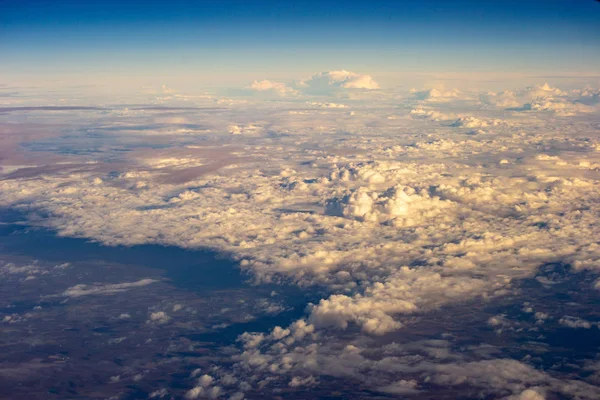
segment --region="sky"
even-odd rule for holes
[[[74,1],[2,0],[0,18],[0,50],[4,56],[0,71],[3,83],[54,80],[83,83],[104,81],[114,83],[129,81],[150,83],[154,80],[192,82],[199,85],[235,86],[254,78],[287,80],[312,73],[344,68],[392,77],[404,74],[427,73],[513,73],[529,75],[597,75],[600,59],[600,3],[591,0],[451,1],[436,0],[380,2],[352,1],[213,1],[118,1],[88,2]]]

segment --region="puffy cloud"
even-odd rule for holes
[[[382,334],[401,328],[402,324],[393,316],[429,310],[450,302],[463,301],[471,297],[482,293],[482,288],[489,284],[481,279],[457,277],[444,277],[437,273],[403,267],[383,282],[378,282],[367,288],[364,294],[358,294],[352,297],[341,295],[334,295],[327,299],[322,300],[311,310],[310,321],[316,326],[334,326],[345,329],[350,321],[359,325],[363,331],[373,334]]]
[[[460,91],[456,89],[434,88],[422,90],[418,90],[413,88],[411,91],[415,99],[420,100],[431,102],[448,102],[458,98],[462,95]]]
[[[336,91],[343,90],[347,91],[357,90],[361,91],[379,89],[379,84],[369,75],[365,75],[345,70],[330,71],[318,73],[307,79],[298,82],[295,89],[281,82],[277,82],[268,80],[256,80],[247,88],[251,91],[265,93],[273,93],[279,96],[295,96],[302,92],[306,94],[329,94]],[[308,102],[312,105],[325,108],[342,108],[346,106],[334,103]]]
[[[543,394],[537,391],[541,389],[527,389],[520,393],[521,394],[511,396],[506,399],[508,400],[545,400],[546,398]]]
[[[316,107],[323,108],[330,108],[337,109],[344,108],[348,108],[348,106],[344,104],[335,103],[329,102],[324,103],[322,102],[311,102],[307,104],[309,104]]]
[[[570,328],[576,329],[578,328],[589,329],[593,326],[592,325],[589,321],[579,318],[571,316],[563,316],[559,321],[559,323],[563,326]]]
[[[299,86],[305,90],[328,91],[333,88],[352,89],[359,89],[370,90],[379,89],[379,85],[370,75],[364,75],[345,70],[338,70],[336,71],[323,72],[316,74],[309,78],[300,82]]]
[[[207,374],[205,374],[199,378],[198,381],[199,385],[203,387],[208,387],[213,383],[214,379],[213,377]]]
[[[559,379],[524,362],[505,358],[495,358],[488,355],[481,361],[480,346],[455,346],[447,340],[425,340],[401,344],[394,342],[381,346],[365,341],[359,341],[368,347],[347,343],[346,339],[327,335],[312,335],[309,340],[294,340],[290,337],[279,338],[271,334],[260,346],[234,356],[235,368],[241,379],[258,383],[265,387],[278,387],[282,384],[299,384],[307,380],[313,385],[314,374],[336,377],[370,386],[376,391],[400,395],[412,395],[438,387],[446,391],[453,387],[463,391],[467,388],[476,388],[481,395],[495,397],[504,396],[508,399],[543,399],[547,393],[583,399],[595,399],[598,387],[579,380]],[[229,374],[215,380],[230,382]]]
[[[327,207],[327,212],[331,215],[343,216],[349,218],[356,218],[360,220],[385,223],[400,227],[417,225],[430,218],[434,217],[453,206],[451,202],[441,200],[437,197],[431,197],[427,190],[415,190],[414,188],[398,185],[388,189],[382,193],[372,192],[365,188],[358,188],[341,198],[336,198],[329,201]],[[371,183],[380,183],[386,180],[379,174],[374,174],[368,177],[367,181]]]
[[[10,262],[4,262],[0,259],[0,274],[5,280],[10,281],[14,280],[25,281],[33,280],[40,276],[61,274],[66,269],[70,267],[70,263],[63,263],[50,266],[45,266],[38,262],[37,260],[31,263],[20,265]]]
[[[419,119],[425,119],[433,121],[443,121],[454,120],[458,117],[454,114],[445,113],[430,109],[426,109],[422,107],[418,107],[413,109],[409,113],[412,118]]]
[[[466,116],[464,117],[459,117],[453,124],[453,126],[468,128],[481,128],[494,126],[498,126],[504,124],[505,122],[499,119],[492,119],[488,120],[472,117],[474,116]]]
[[[546,82],[542,85],[539,85],[528,87],[522,92],[523,96],[529,99],[542,99],[551,97],[555,96],[559,96],[565,94],[560,89],[552,87]]]
[[[170,316],[163,311],[159,311],[157,312],[153,312],[151,313],[147,322],[148,323],[163,324],[167,322],[171,319]]]
[[[233,124],[235,125],[229,125],[228,130],[230,134],[235,135],[249,135],[247,134],[253,135],[258,134],[262,131],[262,127],[253,124],[241,125],[237,125]]]
[[[396,395],[409,395],[419,393],[418,386],[418,382],[415,380],[408,380],[402,379],[391,384],[379,388],[379,391]]]
[[[574,94],[577,98],[576,102],[583,104],[592,106],[600,103],[600,89],[585,88],[587,89],[578,90],[574,91]]]
[[[267,80],[255,80],[249,87],[251,90],[259,92],[272,92],[282,96],[288,95],[292,95],[297,93],[294,89],[285,85],[284,83]]]
[[[312,376],[311,376],[304,378],[294,376],[290,381],[288,385],[288,386],[294,388],[300,387],[304,387],[308,386],[309,387],[314,386],[317,384],[317,380]]]
[[[505,108],[515,108],[521,106],[522,102],[518,100],[515,93],[511,91],[504,91],[499,93],[493,92],[489,92],[480,96],[481,102],[485,104],[492,105],[496,107]]]
[[[581,113],[587,113],[597,111],[593,106],[597,104],[598,92],[590,89],[571,92],[562,91],[546,83],[542,85],[532,86],[515,92],[507,91],[498,93],[490,92],[480,97],[481,102],[488,105],[520,111],[545,112],[551,112],[559,116],[572,116]]]
[[[580,103],[576,103],[562,99],[544,99],[542,100],[538,100],[524,105],[523,109],[533,111],[549,111],[561,116],[572,116],[579,113],[592,112],[596,110],[589,106]]]

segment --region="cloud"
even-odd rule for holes
[[[455,120],[458,116],[454,114],[445,113],[434,110],[421,107],[416,108],[412,109],[409,113],[410,116],[415,119],[424,119],[434,121],[442,121]]]
[[[314,92],[330,91],[333,89],[355,89],[372,90],[379,89],[379,84],[369,75],[364,75],[345,70],[322,72],[314,75],[307,79],[300,81],[299,86],[301,88],[305,91],[316,91]]]
[[[276,335],[274,330],[252,346],[244,346],[243,351],[233,356],[237,379],[231,379],[228,371],[222,379],[219,372],[215,378],[215,384],[224,382],[235,385],[240,381],[259,382],[264,389],[279,387],[287,382],[302,382],[307,380],[312,384],[315,375],[339,378],[347,382],[365,385],[379,392],[402,395],[424,394],[437,388],[447,391],[455,388],[463,393],[466,388],[474,388],[482,396],[535,400],[543,399],[549,393],[584,399],[595,399],[598,387],[577,379],[559,379],[523,361],[494,357],[494,348],[481,360],[480,346],[467,346],[440,339],[410,341],[394,341],[379,345],[360,339],[348,344],[347,338],[320,333],[307,336],[295,336],[299,321],[285,329],[277,327],[278,331],[290,331],[289,335]],[[252,335],[247,335],[242,341],[252,341]],[[232,390],[247,390],[241,386]]]
[[[411,92],[416,100],[420,100],[428,102],[448,102],[455,99],[458,99],[463,94],[457,89],[433,88],[431,89],[419,90],[412,88]]]
[[[597,110],[594,106],[598,104],[598,92],[591,89],[587,89],[570,92],[563,91],[546,83],[542,85],[531,86],[521,90],[516,91],[490,92],[479,97],[482,104],[519,111],[540,112],[550,112],[562,117],[573,116],[582,113],[589,113]]]
[[[504,91],[499,93],[493,92],[489,92],[480,96],[480,99],[483,104],[492,105],[496,107],[503,108],[516,108],[522,105],[522,102],[518,100],[514,92],[510,91]]]
[[[542,85],[538,85],[525,88],[521,93],[525,98],[532,99],[543,99],[555,96],[560,96],[564,94],[564,92],[557,88],[551,87],[547,82]]]
[[[523,110],[534,111],[549,111],[561,116],[571,116],[576,115],[579,113],[589,113],[595,111],[595,109],[589,106],[579,103],[568,101],[564,99],[546,99],[542,100],[539,100],[528,103],[523,106]]]
[[[228,127],[228,130],[230,134],[235,135],[249,135],[247,134],[253,135],[261,132],[263,128],[259,126],[253,125],[255,124],[239,125],[233,124]]]
[[[167,397],[169,394],[168,390],[165,388],[163,388],[152,392],[149,394],[149,398],[162,398],[160,399]]]
[[[415,380],[407,380],[403,379],[393,383],[379,388],[379,391],[396,395],[413,395],[419,393],[418,386],[418,382]]]
[[[62,293],[62,296],[71,297],[78,297],[92,295],[104,295],[122,292],[132,288],[133,288],[146,286],[159,281],[148,278],[133,282],[127,282],[116,284],[101,284],[95,285],[79,284],[69,288]]]
[[[324,103],[322,102],[310,102],[307,104],[320,108],[330,108],[337,109],[344,108],[348,108],[348,106],[344,104],[335,103],[329,102]]]
[[[364,332],[378,335],[402,328],[402,323],[395,318],[397,315],[408,314],[430,310],[442,304],[458,301],[462,301],[482,293],[482,288],[490,284],[480,279],[459,277],[444,277],[437,273],[407,267],[403,267],[383,282],[379,282],[368,288],[364,294],[357,294],[352,297],[341,295],[334,295],[327,299],[321,300],[310,312],[310,322],[318,327],[325,326],[339,327],[343,329],[347,327],[349,322],[353,322],[360,326]]]
[[[281,96],[296,96],[302,93],[306,95],[317,94],[330,94],[341,91],[362,91],[379,89],[379,84],[369,75],[365,75],[343,70],[318,73],[305,80],[298,81],[294,88],[283,83],[269,80],[256,80],[247,88],[253,92],[272,93]],[[310,104],[325,108],[338,108],[345,106],[333,103],[323,103],[313,102]]]
[[[326,212],[330,215],[388,224],[399,227],[419,225],[428,219],[434,217],[444,210],[452,209],[453,203],[442,201],[436,197],[431,197],[426,190],[417,190],[408,186],[398,185],[381,192],[375,192],[363,187],[351,191],[342,198],[334,198],[328,202]],[[377,172],[367,178],[369,183],[380,183],[385,182],[385,178]]]
[[[543,394],[537,391],[541,389],[527,389],[520,393],[521,394],[511,396],[506,399],[508,400],[545,400],[546,398]]]
[[[459,117],[452,125],[457,127],[472,128],[481,128],[499,126],[505,124],[505,122],[499,119],[489,119],[489,120],[477,118],[472,116],[467,116],[463,117]]]
[[[589,329],[593,326],[590,322],[583,319],[571,316],[563,316],[559,321],[560,325],[570,328],[576,329],[581,328],[585,329]]]
[[[259,92],[271,92],[283,96],[289,95],[293,95],[297,93],[294,89],[285,85],[284,83],[267,80],[255,80],[249,87],[251,90]]]
[[[163,311],[160,311],[156,312],[152,312],[149,317],[149,319],[145,322],[150,323],[159,324],[163,324],[167,322],[171,319],[171,317]]]
[[[197,381],[197,386],[189,390],[185,395],[185,399],[191,399],[204,398],[215,399],[220,397],[222,390],[221,386],[213,386],[214,378],[207,374],[203,374]]]
[[[292,324],[240,335],[233,363],[204,370],[214,381],[192,383],[188,398],[214,397],[280,387],[321,385],[330,382],[322,376],[341,377],[371,390],[392,393],[410,393],[471,388],[492,397],[571,392],[582,398],[593,391],[588,382],[574,383],[560,371],[512,358],[500,348],[468,355],[440,339],[433,343],[415,342],[412,325],[470,307],[480,308],[517,299],[520,311],[525,296],[533,311],[536,292],[557,285],[556,279],[538,274],[548,264],[570,265],[565,276],[600,273],[600,248],[597,243],[600,188],[595,172],[600,164],[600,141],[591,132],[588,118],[554,118],[554,112],[538,110],[510,112],[466,99],[462,94],[430,91],[427,98],[450,101],[427,102],[396,98],[349,102],[355,115],[333,110],[340,103],[273,101],[249,104],[213,113],[183,112],[185,117],[165,118],[166,127],[136,130],[146,116],[102,116],[98,136],[107,142],[105,153],[88,155],[97,164],[60,164],[60,169],[40,167],[34,175],[16,174],[0,181],[0,205],[30,216],[30,223],[53,229],[60,235],[89,238],[107,245],[163,244],[191,249],[208,248],[228,253],[255,282],[295,284],[311,295],[313,304]],[[536,333],[556,326],[538,306],[523,322],[497,311],[481,317],[477,326],[467,327],[489,336],[491,327],[508,335]],[[566,92],[545,87],[513,93],[520,103],[544,101],[576,103],[577,98],[594,98],[594,92]],[[307,83],[306,89],[322,87],[349,92],[364,81],[352,74],[323,73]],[[114,293],[144,285],[129,281],[121,284],[77,285],[64,292],[65,297]],[[5,262],[0,270],[5,278],[43,275],[44,267],[34,264],[8,266]],[[285,303],[257,298],[250,311],[274,316],[288,309]],[[176,123],[207,125],[202,134],[162,137]],[[580,318],[560,317],[560,326],[584,328],[592,319],[582,313]],[[170,316],[159,308],[149,311],[147,327],[169,321]],[[148,149],[112,153],[121,141]],[[511,94],[492,97],[505,107]],[[468,135],[468,129],[485,129],[488,135]],[[126,125],[127,135],[108,134]],[[591,278],[580,288],[594,290]],[[228,161],[207,169],[215,159]],[[171,313],[174,303],[160,305]],[[178,153],[169,147],[188,146]],[[74,132],[82,121],[73,119]],[[523,290],[522,280],[532,284]]]

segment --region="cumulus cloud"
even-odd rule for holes
[[[454,99],[458,98],[463,94],[457,89],[433,88],[429,89],[419,90],[412,88],[411,92],[416,100],[420,100],[430,102],[448,102]]]
[[[306,90],[315,91],[329,91],[336,88],[341,89],[357,89],[370,90],[379,89],[379,84],[369,75],[365,75],[345,70],[337,70],[335,71],[322,72],[314,75],[307,79],[300,81],[299,87],[306,91]]]
[[[508,400],[544,400],[547,398],[541,393],[540,393],[539,389],[527,389],[520,393],[521,394],[511,396],[506,399]]]
[[[589,321],[579,318],[571,316],[564,316],[558,321],[561,325],[569,328],[578,329],[578,328],[589,329],[593,326],[592,325]]]
[[[544,99],[542,100],[538,100],[528,103],[523,106],[523,110],[536,111],[546,111],[553,112],[561,116],[572,116],[581,113],[593,112],[595,109],[589,106],[579,103],[577,103],[563,99]]]
[[[411,187],[399,185],[390,188],[380,193],[371,191],[363,187],[353,190],[342,198],[334,198],[327,203],[327,213],[331,215],[358,219],[364,221],[379,222],[389,224],[393,226],[410,226],[417,225],[430,218],[434,217],[444,210],[452,209],[453,203],[441,201],[438,197],[431,197],[426,189],[418,191]],[[369,183],[381,183],[386,180],[379,174],[375,173],[368,178]]]
[[[285,85],[284,83],[267,80],[255,80],[249,87],[251,90],[259,92],[270,92],[275,93],[282,96],[288,95],[292,95],[297,93],[294,89]]]
[[[409,114],[412,118],[419,119],[425,119],[433,121],[442,121],[455,120],[457,117],[457,115],[450,113],[446,113],[434,110],[421,107],[418,107],[411,110]]]
[[[453,124],[453,126],[468,128],[483,128],[497,126],[504,124],[505,122],[499,119],[482,119],[471,116],[467,116],[463,117],[459,117]]]
[[[307,104],[320,108],[328,108],[337,109],[344,108],[348,108],[348,106],[344,104],[343,104],[328,102],[322,103],[324,102],[311,102]]]
[[[402,379],[391,384],[379,388],[379,391],[396,395],[409,395],[419,393],[418,386],[418,382],[415,380],[408,380]]]
[[[256,80],[247,88],[255,92],[278,94],[278,96],[295,96],[302,92],[308,94],[328,94],[333,91],[346,90],[370,90],[379,89],[379,85],[370,75],[366,75],[344,70],[331,71],[318,73],[306,79],[297,82],[295,88],[288,86],[284,83],[268,80]],[[309,102],[313,105],[325,108],[340,108],[345,106],[334,103]]]
[[[531,99],[539,99],[548,98],[554,96],[559,96],[564,94],[564,92],[557,88],[550,86],[547,82],[542,85],[538,85],[525,88],[522,93],[524,97]]]
[[[596,111],[595,104],[596,106],[598,96],[597,91],[587,89],[571,92],[567,92],[551,86],[547,83],[541,85],[531,86],[521,90],[516,91],[492,92],[480,96],[480,99],[483,104],[519,111],[542,112],[546,112],[555,114],[559,116],[573,116],[582,113],[588,113]]]
[[[252,124],[241,125],[235,124],[231,124],[233,125],[229,125],[228,130],[230,134],[235,135],[254,135],[259,133],[262,131],[262,127]]]
[[[495,92],[489,92],[480,96],[481,101],[483,104],[492,105],[496,107],[503,108],[515,108],[521,106],[522,102],[518,100],[516,94],[511,91],[504,91],[499,93]]]
[[[345,329],[350,321],[359,325],[363,331],[373,334],[383,334],[400,328],[403,324],[393,316],[430,310],[440,305],[455,301],[462,301],[482,292],[482,287],[488,283],[479,279],[452,278],[444,277],[437,273],[403,267],[383,282],[377,282],[367,289],[364,294],[358,294],[352,297],[344,295],[334,295],[327,299],[322,300],[311,310],[310,321],[317,326],[334,326]]]
[[[169,315],[163,311],[159,311],[157,312],[153,312],[151,313],[147,322],[148,323],[163,324],[167,322],[171,319]]]
[[[477,389],[480,395],[495,397],[504,396],[508,399],[543,399],[547,393],[584,399],[594,399],[598,388],[580,380],[559,379],[524,362],[505,358],[472,359],[481,349],[477,347],[461,346],[454,351],[451,342],[444,340],[423,340],[402,345],[394,342],[380,347],[372,344],[367,347],[350,344],[339,338],[332,344],[332,336],[315,335],[296,338],[295,334],[281,337],[272,333],[264,337],[260,344],[244,348],[243,352],[234,356],[235,368],[241,380],[260,382],[261,386],[276,387],[287,382],[294,385],[309,382],[312,386],[315,373],[371,385],[375,391],[398,395],[414,395],[437,387],[442,389],[471,387]],[[239,382],[226,374],[215,378],[215,382]],[[295,326],[284,329],[295,333]],[[239,385],[242,391],[248,390]]]

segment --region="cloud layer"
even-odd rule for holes
[[[124,116],[122,109],[98,117],[93,128],[85,118],[72,120],[111,143],[153,144],[156,148],[106,154],[96,159],[62,159],[52,168],[39,165],[32,170],[14,165],[0,182],[0,205],[26,213],[32,223],[50,228],[65,236],[90,238],[108,245],[161,244],[193,249],[210,248],[229,253],[257,283],[296,284],[318,296],[293,323],[260,332],[247,332],[239,337],[233,365],[219,366],[196,377],[185,397],[242,398],[249,391],[281,387],[292,388],[321,387],[329,377],[349,379],[377,392],[410,396],[433,388],[473,388],[493,397],[538,399],[550,394],[593,399],[595,380],[575,380],[559,371],[544,371],[526,357],[454,343],[450,331],[429,341],[394,342],[418,323],[430,323],[433,314],[481,307],[523,296],[521,282],[533,281],[539,291],[559,283],[538,274],[547,265],[569,265],[568,275],[593,274],[600,272],[599,180],[600,144],[597,132],[596,90],[570,92],[543,85],[515,91],[472,93],[437,89],[361,102],[353,98],[336,104],[319,98],[263,103],[230,104],[224,111],[168,111],[169,124],[142,124],[149,112]],[[298,85],[303,93],[337,90],[361,92],[379,88],[372,77],[342,70],[317,74]],[[597,330],[594,318],[568,314],[550,316],[547,311],[519,305],[529,317],[528,330],[555,324],[557,329]],[[128,283],[72,286],[62,294],[71,297],[113,293],[154,283],[149,279]],[[523,331],[524,324],[498,312],[482,320],[477,328],[488,334]],[[294,92],[278,82],[255,81],[250,88],[285,96]],[[147,327],[169,326],[172,311],[159,309],[148,312]],[[38,273],[33,265],[25,272],[5,264],[2,274]],[[264,312],[278,314],[286,305],[265,303]],[[587,280],[585,289],[594,291],[596,278]]]

